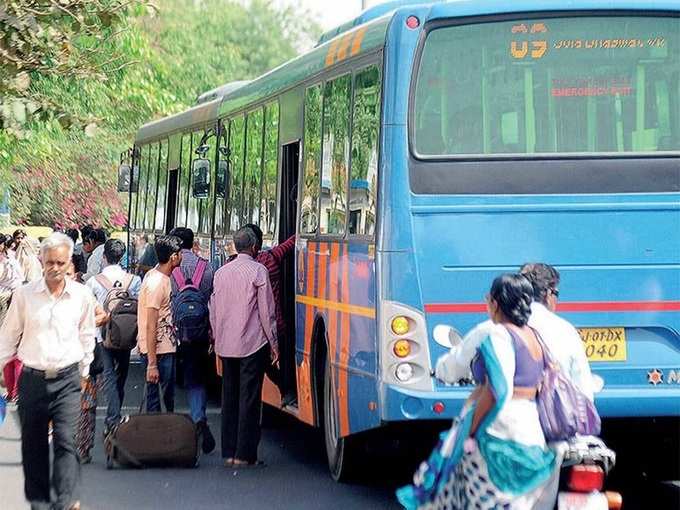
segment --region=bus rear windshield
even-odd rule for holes
[[[416,78],[412,122],[412,146],[416,156],[425,158],[467,155],[606,154],[654,153],[680,150],[680,17],[621,17],[611,16],[532,19],[442,27],[431,30],[425,41]]]

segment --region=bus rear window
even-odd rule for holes
[[[427,158],[465,155],[598,154],[654,153],[680,150],[680,17],[593,17],[531,19],[436,28],[429,33],[425,42],[416,79],[412,119],[412,146],[417,156]]]

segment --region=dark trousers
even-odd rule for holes
[[[222,382],[222,414],[221,418],[222,434],[222,455],[223,459],[232,458],[254,463],[257,459],[257,450],[261,434],[261,395],[265,368],[270,362],[270,351],[268,343],[252,355],[242,358],[221,358],[223,371]]]
[[[121,416],[121,410],[123,403],[125,386],[128,374],[130,358],[130,350],[125,350],[109,349],[102,347],[102,355],[104,367],[103,378],[103,388],[107,401],[107,409],[105,421],[105,428],[109,430],[114,427],[120,422]]]
[[[192,420],[196,423],[207,420],[206,410],[207,402],[206,382],[207,368],[210,364],[210,358],[208,354],[208,345],[207,341],[204,345],[186,344],[180,346],[180,355],[184,364],[184,382]]]
[[[157,366],[159,373],[159,384],[151,384],[147,384],[147,393],[146,408],[147,412],[161,412],[161,406],[159,386],[163,394],[163,400],[167,412],[174,412],[175,374],[175,353],[157,354]],[[145,379],[148,363],[148,354],[140,354]]]
[[[76,430],[80,408],[80,377],[77,364],[59,374],[56,379],[45,379],[43,374],[24,369],[19,382],[20,388],[18,408],[21,427],[22,445],[22,460],[25,483],[25,496],[36,509],[50,504],[50,484],[56,493],[56,501],[51,508],[62,510],[72,505],[77,498],[77,493],[80,480],[80,469],[76,448]],[[53,447],[54,455],[51,484],[50,483],[50,456],[48,438],[48,425],[51,420],[53,425]]]

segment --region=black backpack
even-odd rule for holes
[[[199,258],[191,278],[186,281],[180,268],[174,268],[172,275],[179,290],[173,294],[171,301],[171,307],[174,329],[178,343],[197,344],[207,343],[209,339],[209,311],[204,297],[199,289],[207,264],[206,260]]]
[[[103,346],[109,349],[122,350],[131,350],[136,346],[137,342],[138,323],[137,318],[138,300],[130,295],[129,288],[133,280],[133,275],[126,274],[124,282],[118,281],[112,282],[101,273],[94,278],[108,291],[103,305],[106,312],[110,314],[110,320],[102,328]]]

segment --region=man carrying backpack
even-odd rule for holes
[[[208,302],[212,293],[213,283],[213,272],[208,261],[196,255],[192,250],[194,243],[194,232],[188,228],[179,227],[171,230],[170,235],[180,238],[182,242],[182,261],[180,266],[173,271],[171,279],[172,288],[171,305],[174,326],[179,344],[179,353],[183,360],[184,368],[184,377],[192,419],[196,425],[201,441],[201,446],[204,453],[211,453],[215,448],[215,440],[207,424],[206,405],[207,401],[206,388],[207,369],[210,365],[209,351],[210,345],[210,332]]]
[[[107,399],[107,411],[105,421],[104,435],[108,434],[120,421],[125,385],[127,378],[131,351],[137,343],[137,299],[139,295],[141,284],[140,278],[125,272],[119,264],[126,251],[125,243],[117,239],[109,239],[104,245],[103,261],[104,267],[101,273],[90,279],[86,283],[104,309],[110,316],[108,321],[98,334],[97,341],[102,343],[102,355],[104,367],[104,389]]]

